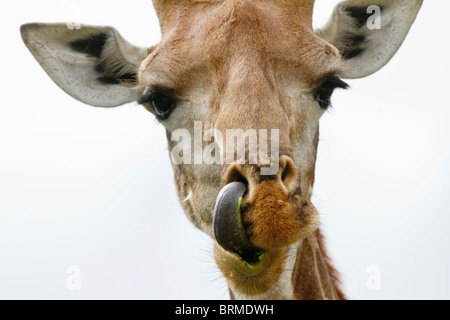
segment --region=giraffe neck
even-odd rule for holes
[[[250,299],[254,298],[261,299],[317,300],[333,300],[346,299],[338,287],[338,280],[334,268],[330,265],[324,249],[322,236],[319,230],[310,236],[289,248],[288,257],[286,261],[283,274],[281,276],[275,289],[257,297],[248,297],[234,292],[230,290],[230,295],[232,299]]]
[[[300,300],[334,300],[345,299],[338,286],[335,271],[330,265],[327,257],[324,251],[321,233],[318,231],[302,241],[298,246],[295,264],[292,274],[293,298]]]

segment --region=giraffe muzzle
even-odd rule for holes
[[[238,255],[245,261],[250,263],[257,262],[261,255],[268,251],[285,248],[308,236],[318,228],[318,216],[317,211],[309,200],[303,197],[300,189],[298,171],[291,157],[284,155],[280,157],[278,173],[271,176],[264,176],[260,174],[259,166],[244,164],[233,164],[224,169],[223,181],[224,185],[217,198],[213,215],[213,230],[216,241],[223,249]]]
[[[214,210],[213,219],[213,230],[215,238],[219,245],[226,250],[239,255],[247,262],[258,262],[258,253],[265,251],[258,248],[252,244],[248,238],[242,221],[241,210],[241,206],[244,196],[247,191],[247,188],[245,184],[241,182],[233,182],[226,185],[219,193]]]

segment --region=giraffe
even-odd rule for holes
[[[319,121],[331,104],[331,97],[335,89],[345,89],[349,86],[342,80],[366,77],[381,69],[396,53],[409,31],[422,5],[423,0],[350,0],[339,3],[324,28],[312,30],[313,0],[154,0],[153,4],[160,22],[161,42],[148,48],[137,47],[128,42],[112,27],[83,26],[73,29],[64,24],[29,23],[21,27],[22,38],[33,55],[54,82],[72,97],[88,105],[109,108],[136,101],[152,113],[166,129],[176,187],[181,206],[192,223],[214,239],[214,259],[228,285],[231,299],[346,299],[336,270],[327,254],[320,226],[319,214],[311,202],[319,138]],[[173,135],[179,130],[195,137],[196,123],[213,133],[209,136],[216,163],[190,163],[174,161],[173,155],[179,153],[179,142]],[[265,150],[262,157],[250,158],[256,149],[245,134],[252,130],[263,140],[262,130],[277,132],[275,136],[263,136],[272,146],[271,151]],[[227,149],[231,130],[244,132],[241,148]],[[189,141],[182,157],[191,157],[186,150],[192,150],[194,159],[199,150]],[[207,145],[207,140],[200,137],[201,153]],[[275,168],[269,175],[267,168]]]

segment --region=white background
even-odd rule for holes
[[[114,26],[132,43],[146,47],[159,41],[159,27],[149,0],[129,1],[127,6],[118,1],[42,1],[11,1],[0,12],[1,57],[0,150],[0,299],[228,299],[227,287],[212,259],[212,241],[189,223],[176,200],[173,176],[167,153],[164,130],[146,110],[134,104],[114,109],[98,109],[81,104],[63,93],[47,76],[22,43],[18,30],[21,23],[79,21],[83,23]],[[450,12],[450,2],[445,0],[426,1],[412,30],[398,54],[382,71],[366,79],[349,81],[352,90],[337,92],[334,97],[334,108],[323,117],[316,186],[313,201],[320,211],[330,253],[342,275],[345,290],[351,299],[450,299],[450,293],[450,104],[448,98],[450,83],[450,40],[445,22]],[[315,26],[320,26],[326,21],[337,1],[317,0]],[[68,270],[69,266],[78,266],[82,276],[78,290],[71,290]],[[376,290],[367,285],[371,265],[380,271],[380,288]]]

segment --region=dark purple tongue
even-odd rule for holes
[[[238,182],[234,182],[225,186],[219,193],[214,210],[213,219],[213,230],[217,243],[226,250],[239,255],[247,262],[257,262],[258,260],[257,253],[262,251],[254,246],[250,241],[247,236],[243,225],[240,211],[243,197],[247,189],[244,183]]]

